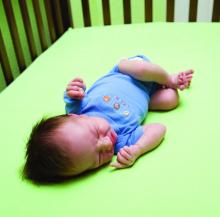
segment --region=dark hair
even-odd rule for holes
[[[31,180],[35,182],[54,182],[58,181],[63,178],[64,178],[61,174],[66,171],[69,167],[72,161],[68,157],[66,151],[62,148],[62,144],[59,144],[54,135],[62,124],[66,121],[68,115],[60,115],[54,117],[48,118],[44,118],[36,124],[33,128],[29,139],[27,143],[26,150],[26,162],[23,171],[23,177]]]

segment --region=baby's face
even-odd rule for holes
[[[62,141],[62,143],[70,155],[73,156],[73,166],[70,166],[69,171],[64,175],[75,175],[83,172],[89,170],[96,168],[110,161],[114,154],[114,146],[117,139],[117,135],[106,120],[102,118],[91,117],[84,115],[69,115],[68,120],[61,128],[59,131],[62,132],[58,135],[58,139]]]

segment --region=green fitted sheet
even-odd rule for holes
[[[220,45],[219,41],[220,29],[220,24],[174,24],[156,23],[154,24],[144,24],[76,29],[69,29],[60,39],[38,58],[34,62],[16,81],[0,94],[0,112],[1,158],[0,169],[1,173],[0,186],[0,216],[9,217],[52,217],[69,216],[86,217],[90,216],[99,217],[110,217],[114,216],[127,217],[136,216],[159,217],[220,217],[220,175],[219,171],[220,159],[219,112],[220,102],[219,98],[220,62]],[[175,110],[168,112],[150,112],[145,123],[160,122],[167,126],[167,134],[162,144],[156,149],[140,158],[131,169],[115,170],[107,166],[69,182],[61,184],[42,186],[38,186],[21,179],[20,170],[24,162],[25,144],[33,124],[44,115],[55,115],[64,113],[63,92],[68,81],[77,75],[83,77],[88,87],[98,78],[111,69],[121,58],[132,56],[138,54],[145,54],[154,62],[159,64],[172,73],[191,68],[195,69],[195,75],[190,89],[180,93],[180,106]]]

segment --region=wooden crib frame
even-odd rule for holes
[[[8,85],[21,73],[26,69],[31,62],[52,44],[70,27],[76,28],[105,25],[128,24],[142,22],[152,22],[159,21],[168,22],[185,21],[194,22],[198,21],[198,6],[203,0],[186,0],[182,2],[188,9],[185,20],[178,19],[176,15],[178,0],[142,0],[138,1],[132,0],[12,0],[2,0],[0,3],[0,12],[1,16],[0,29],[0,91]],[[211,11],[211,15],[210,19],[205,21],[220,22],[220,0],[210,0],[209,6]],[[139,10],[141,10],[142,15],[139,17]],[[113,10],[117,11],[117,15]]]

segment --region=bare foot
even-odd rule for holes
[[[192,79],[192,76],[194,72],[191,68],[190,70],[187,70],[183,72],[181,72],[177,74],[171,75],[170,78],[170,85],[166,86],[168,87],[176,89],[183,90],[189,87]]]

